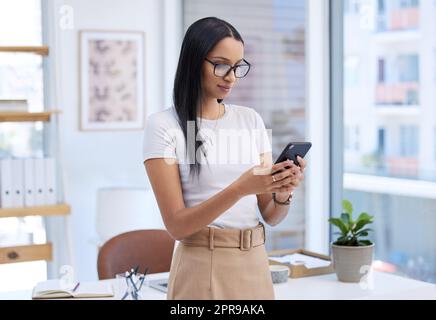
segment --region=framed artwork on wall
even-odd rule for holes
[[[144,33],[133,31],[109,31],[83,30],[79,32],[80,104],[80,130],[87,131],[110,130],[130,130],[143,129],[144,125],[145,105],[144,64],[145,58]]]

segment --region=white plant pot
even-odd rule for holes
[[[334,245],[333,243],[331,244],[333,260],[333,266],[339,281],[357,283],[365,276],[372,265],[375,245],[356,247]]]

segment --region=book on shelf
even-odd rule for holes
[[[52,157],[45,157],[43,158],[26,158],[22,159],[8,158],[0,159],[0,208],[17,208],[50,205],[55,205],[57,201],[56,164],[56,160]]]
[[[0,112],[24,112],[28,111],[28,103],[26,99],[0,99]]]

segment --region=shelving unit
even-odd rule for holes
[[[60,111],[58,110],[51,110],[53,111],[35,112],[12,112],[10,111],[0,112],[0,122],[34,122],[41,121],[46,122],[50,121],[52,115],[60,113]]]
[[[68,204],[57,204],[59,205],[43,206],[28,207],[18,208],[0,208],[0,218],[13,217],[38,216],[49,216],[66,215],[70,214],[71,209]]]
[[[53,257],[53,244],[50,242],[42,244],[35,244],[0,247],[0,264],[21,262],[42,260],[51,261]],[[0,208],[0,219],[17,217],[18,218],[29,216],[40,216],[44,217],[61,216],[66,216],[70,214],[71,210],[70,206],[66,203],[59,203],[55,205],[50,205],[16,208]],[[54,117],[61,113],[59,110],[46,110],[48,111],[37,112],[15,111],[0,111],[0,125],[5,122],[48,122],[52,121]],[[0,52],[23,53],[35,54],[43,56],[48,56],[49,50],[48,46],[0,46]],[[56,131],[54,134],[58,134]]]
[[[48,56],[49,52],[49,50],[48,46],[0,46],[0,52],[21,53],[32,53],[43,56]]]
[[[0,248],[0,264],[11,263],[23,262],[30,261],[44,260],[48,261],[52,260],[52,245],[50,242],[43,244],[24,245],[22,246],[4,247]]]

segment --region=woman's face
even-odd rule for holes
[[[203,94],[207,98],[220,99],[224,99],[231,91],[236,82],[237,78],[236,78],[233,70],[223,77],[214,76],[214,65],[206,60],[203,62],[202,77]],[[233,66],[240,63],[243,63],[244,49],[243,43],[230,37],[226,37],[215,45],[215,47],[211,50],[207,56],[207,59],[215,63],[226,64]]]

